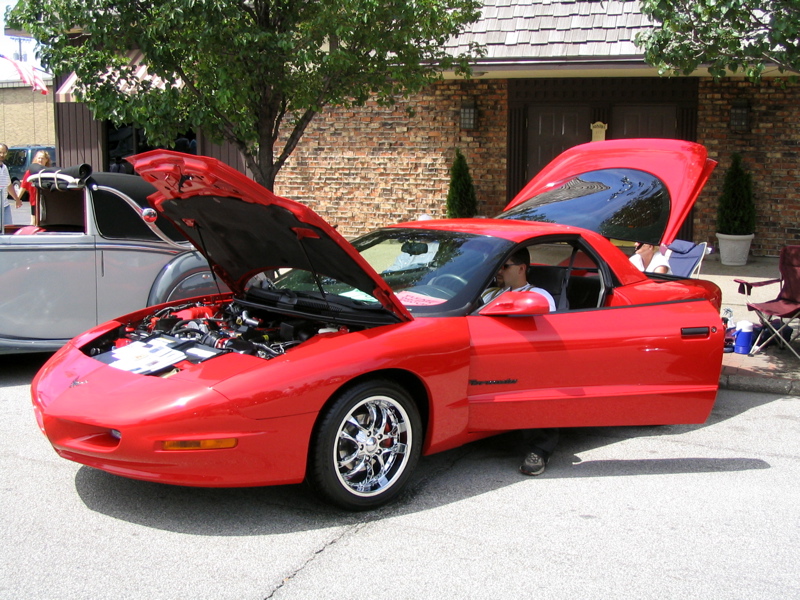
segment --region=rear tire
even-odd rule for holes
[[[414,401],[402,387],[388,380],[373,380],[360,383],[342,392],[322,415],[312,442],[307,478],[314,489],[328,501],[348,510],[368,510],[384,505],[396,497],[403,489],[419,460],[422,442],[421,419]]]

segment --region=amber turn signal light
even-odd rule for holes
[[[234,448],[238,442],[237,438],[223,438],[221,439],[193,440],[168,440],[162,441],[162,450],[201,450],[224,449]]]

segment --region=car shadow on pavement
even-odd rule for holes
[[[559,446],[545,474],[538,478],[524,477],[517,470],[524,448],[523,436],[516,431],[481,440],[453,450],[422,458],[406,490],[395,502],[374,511],[350,513],[325,504],[305,485],[294,485],[254,488],[192,488],[131,480],[86,467],[80,468],[75,478],[76,491],[89,509],[128,522],[163,530],[200,535],[239,536],[271,535],[333,527],[345,527],[425,510],[461,501],[534,479],[594,477],[626,477],[744,471],[771,468],[766,461],[746,457],[724,458],[695,457],[675,458],[641,458],[581,461],[579,454],[634,438],[679,434],[702,428],[706,424],[664,427],[615,427],[563,429]]]
[[[176,486],[128,479],[84,466],[75,475],[75,487],[80,498],[89,509],[120,520],[167,531],[210,536],[241,536],[281,534],[343,525],[364,521],[362,513],[348,513],[323,503],[305,484],[248,488],[203,488]]]
[[[522,436],[517,433],[509,433],[475,442],[457,450],[428,457],[420,466],[412,484],[402,512],[407,513],[463,500],[515,484],[550,479],[593,477],[633,477],[651,475],[695,474],[770,469],[770,464],[763,460],[745,456],[730,458],[697,457],[601,459],[581,460],[580,455],[596,449],[637,438],[650,438],[668,434],[658,431],[665,427],[604,427],[562,429],[560,442],[544,474],[538,477],[528,477],[519,473],[518,467],[525,452]],[[677,435],[702,428],[706,424],[678,426],[681,430],[672,429],[672,435]]]
[[[2,379],[4,385],[12,386],[23,385],[29,385],[38,371],[52,355],[52,353],[29,353],[31,354],[4,355],[0,361],[0,379]]]

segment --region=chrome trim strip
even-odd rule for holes
[[[128,251],[147,252],[164,253],[172,255],[176,255],[185,252],[194,251],[193,247],[186,248],[182,247],[174,248],[175,247],[164,248],[163,246],[147,245],[146,242],[141,244],[129,244],[117,242],[108,243],[104,240],[97,240],[96,249],[100,251],[107,250],[119,250]]]
[[[0,248],[2,252],[27,251],[32,251],[47,252],[57,250],[61,251],[66,250],[75,251],[73,250],[95,251],[95,244],[89,244],[51,243],[53,244],[0,244]]]
[[[78,250],[91,251],[96,251],[111,250],[145,252],[165,254],[175,256],[184,252],[190,252],[195,251],[193,247],[166,248],[162,246],[137,244],[113,243],[104,243],[101,241],[96,244],[92,243],[70,244],[72,243],[43,243],[35,244],[31,243],[15,244],[0,244],[0,249],[4,252],[24,251],[29,252],[33,251],[40,252],[63,251],[67,250],[72,251]]]
[[[187,250],[186,246],[175,242],[165,234],[153,223],[148,222],[142,217],[144,209],[134,200],[127,195],[116,189],[108,186],[103,186],[93,182],[90,186],[90,190],[96,190],[105,191],[113,194],[122,199],[139,215],[142,220],[156,236],[171,247],[182,250]]]

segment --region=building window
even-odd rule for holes
[[[106,149],[107,170],[113,172],[133,173],[132,166],[126,161],[125,157],[155,149],[161,147],[149,145],[142,129],[127,125],[117,127],[107,121],[106,128]],[[196,136],[193,131],[189,130],[179,135],[171,147],[164,148],[190,154],[197,154],[197,145]]]

